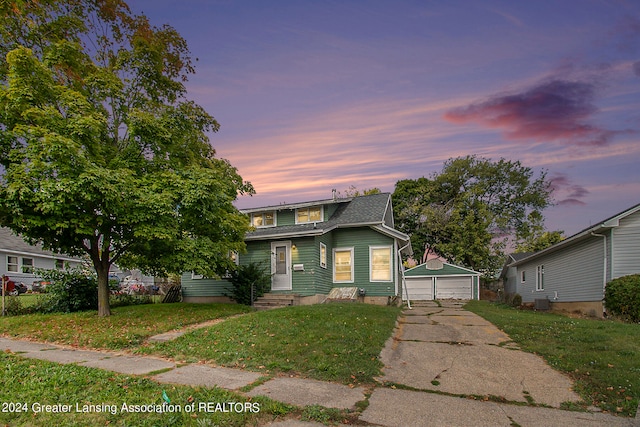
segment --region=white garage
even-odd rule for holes
[[[417,266],[405,271],[405,278],[406,288],[403,293],[403,300],[409,299],[410,301],[425,300],[459,299],[464,300],[479,299],[479,279],[480,273],[472,270],[435,260],[431,260],[426,263]]]

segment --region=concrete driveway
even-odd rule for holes
[[[455,301],[444,302],[440,306],[434,302],[421,303],[410,310],[405,310],[394,335],[380,355],[385,366],[383,380],[423,390],[430,390],[454,394],[484,397],[494,396],[511,402],[531,402],[557,408],[564,402],[576,402],[581,399],[572,389],[572,383],[569,378],[549,367],[542,358],[519,350],[509,337],[486,320],[462,308],[463,303]]]

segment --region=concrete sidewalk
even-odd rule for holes
[[[403,312],[393,336],[387,343],[380,356],[385,365],[380,384],[368,398],[369,405],[358,419],[364,424],[383,426],[630,426],[640,425],[636,420],[599,413],[585,413],[523,405],[529,401],[557,408],[562,402],[580,400],[572,390],[569,379],[551,369],[538,357],[518,350],[506,335],[481,318],[461,308],[461,303],[445,303],[443,307],[430,303]],[[367,400],[365,388],[298,378],[273,378],[263,383],[257,382],[261,374],[242,370],[198,364],[177,367],[173,362],[158,358],[135,356],[113,352],[80,350],[45,344],[0,338],[0,351],[9,351],[24,357],[97,368],[130,375],[145,375],[161,383],[222,388],[235,391],[255,383],[255,387],[245,394],[249,396],[266,396],[272,399],[297,406],[316,405],[340,409],[354,409],[357,402]],[[289,420],[270,424],[277,427],[317,426],[321,424]],[[490,395],[521,404],[486,402],[482,397]],[[391,388],[384,383],[407,386],[412,389]],[[477,396],[475,400],[454,395]]]

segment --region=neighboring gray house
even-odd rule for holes
[[[606,283],[615,278],[632,274],[640,274],[640,203],[618,214],[587,228],[548,248],[519,259],[513,257],[507,268],[503,270],[501,277],[505,280],[505,290],[514,291],[521,295],[524,303],[534,303],[538,300],[549,300],[552,309],[572,311],[576,310],[599,316],[604,312],[603,300]]]
[[[502,270],[500,278],[502,279],[505,294],[514,294],[519,292],[517,287],[518,283],[517,270],[515,267],[510,267],[508,266],[527,257],[533,254],[533,252],[524,252],[522,253],[512,253],[508,255]]]
[[[60,254],[45,250],[39,245],[29,245],[20,237],[16,235],[8,228],[0,227],[0,275],[6,275],[13,281],[17,283],[22,282],[30,288],[33,282],[41,279],[34,273],[36,269],[63,269],[68,266],[73,267],[80,266],[83,261],[79,258]]]

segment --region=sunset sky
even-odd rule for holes
[[[554,185],[556,205],[545,212],[549,229],[572,234],[640,202],[640,0],[453,1],[333,1],[129,0],[133,12],[146,14],[154,25],[170,24],[188,41],[193,57],[197,57],[196,72],[188,83],[188,97],[201,105],[221,123],[221,130],[210,139],[220,157],[227,158],[256,189],[255,197],[241,197],[236,205],[242,208],[329,198],[333,188],[343,192],[353,185],[361,190],[376,187],[392,193],[397,180],[426,176],[439,171],[447,158],[475,154],[492,159],[518,160],[537,171],[546,170]]]

